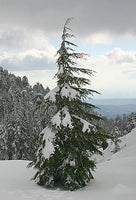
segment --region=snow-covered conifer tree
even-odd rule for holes
[[[72,47],[76,47],[76,45],[68,40],[70,38],[74,36],[68,32],[72,31],[68,28],[69,18],[65,23],[62,36],[62,40],[60,48],[57,53],[58,57],[57,61],[58,71],[56,75],[57,79],[57,86],[52,90],[45,96],[45,114],[51,106],[54,105],[56,106],[56,112],[48,124],[48,126],[40,133],[39,138],[39,147],[36,154],[35,158],[30,165],[37,168],[37,172],[34,178],[38,184],[47,187],[53,187],[58,185],[62,186],[66,189],[71,190],[75,190],[79,188],[84,187],[93,177],[92,173],[91,171],[95,169],[95,164],[93,160],[91,160],[91,155],[95,153],[100,153],[99,148],[106,139],[106,135],[102,132],[101,128],[94,124],[93,125],[94,120],[98,120],[101,118],[93,113],[91,115],[89,111],[95,106],[86,102],[85,99],[96,91],[86,88],[85,86],[90,84],[90,80],[86,78],[80,76],[79,74],[83,74],[91,76],[93,72],[91,69],[78,68],[76,64],[75,59],[79,59],[83,58],[84,54],[75,52]]]

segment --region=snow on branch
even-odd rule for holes
[[[80,93],[76,90],[69,86],[69,84],[65,83],[64,87],[62,88],[60,93],[63,98],[64,96],[69,98],[69,100],[71,100],[79,97],[80,95]]]
[[[83,125],[82,131],[84,132],[89,131],[93,128],[96,127],[92,124],[91,124],[85,120],[75,115],[72,115],[73,117],[80,120],[80,121]]]
[[[52,124],[56,126],[56,127],[60,127],[61,125],[65,127],[69,127],[71,130],[73,128],[72,123],[71,117],[67,107],[66,105],[61,111],[57,112],[51,120]]]
[[[49,92],[48,92],[44,98],[46,100],[48,100],[54,102],[56,101],[56,95],[59,91],[60,87],[59,89],[59,86],[56,87]]]
[[[75,89],[72,88],[72,86],[71,88],[69,84],[65,83],[63,87],[61,88],[58,86],[56,87],[48,93],[47,94],[44,98],[46,100],[53,101],[51,102],[56,102],[56,95],[59,94],[62,98],[64,97],[69,98],[69,100],[75,99],[79,97],[80,95],[80,93]]]
[[[55,151],[54,147],[53,142],[55,138],[55,132],[54,132],[48,127],[47,127],[40,133],[43,134],[43,141],[45,141],[45,145],[43,149],[42,148],[42,152],[43,154],[45,159],[49,159],[51,155]]]

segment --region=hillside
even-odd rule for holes
[[[44,200],[42,199],[51,200],[60,200],[64,199],[69,200],[81,200],[83,199],[88,200],[92,199],[99,200],[131,200],[135,200],[136,194],[136,175],[135,171],[136,167],[136,129],[133,129],[132,132],[122,138],[122,142],[120,143],[121,149],[120,151],[113,155],[110,155],[113,153],[110,152],[112,148],[109,147],[104,154],[103,159],[98,159],[97,169],[94,173],[95,178],[87,187],[82,189],[75,192],[63,191],[59,189],[51,190],[47,189],[37,186],[34,182],[30,180],[34,173],[34,170],[30,168],[30,169],[26,168],[28,161],[0,161],[0,195],[2,200]]]

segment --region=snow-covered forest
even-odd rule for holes
[[[7,70],[0,67],[0,147],[1,151],[0,152],[0,160],[13,160],[17,159],[32,160],[33,153],[36,148],[36,143],[33,142],[34,138],[45,128],[48,121],[53,115],[55,110],[55,107],[50,108],[49,112],[45,115],[40,113],[44,111],[37,109],[39,104],[47,93],[50,91],[49,88],[44,88],[39,82],[32,87],[29,82],[26,76],[22,78],[13,74],[9,73]],[[131,131],[136,125],[136,113],[132,113],[128,115],[124,114],[123,118],[118,116],[114,119],[107,119],[105,116],[105,121],[99,121],[101,127],[104,128],[109,135],[115,135],[118,137],[125,135]]]
[[[26,159],[30,160],[36,147],[36,144],[32,142],[37,135],[45,126],[50,117],[42,115],[41,110],[36,110],[36,106],[37,106],[39,101],[41,101],[44,96],[49,90],[49,88],[44,89],[42,85],[38,83],[32,87],[29,84],[27,77],[22,77],[24,78],[17,77],[13,74],[8,73],[8,71],[0,67],[0,160]],[[51,109],[49,114],[51,117]]]

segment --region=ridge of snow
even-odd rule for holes
[[[111,159],[118,158],[121,154],[121,157],[127,157],[128,154],[130,157],[130,151],[132,152],[132,156],[134,153],[136,156],[136,128],[134,128],[130,133],[126,135],[119,138],[120,140],[120,142],[118,143],[120,150],[118,152],[114,153],[115,149],[115,143],[109,139],[108,142],[108,147],[104,150],[101,149],[101,150],[103,154],[102,156],[98,155],[93,155],[92,158],[98,163],[111,160]]]

